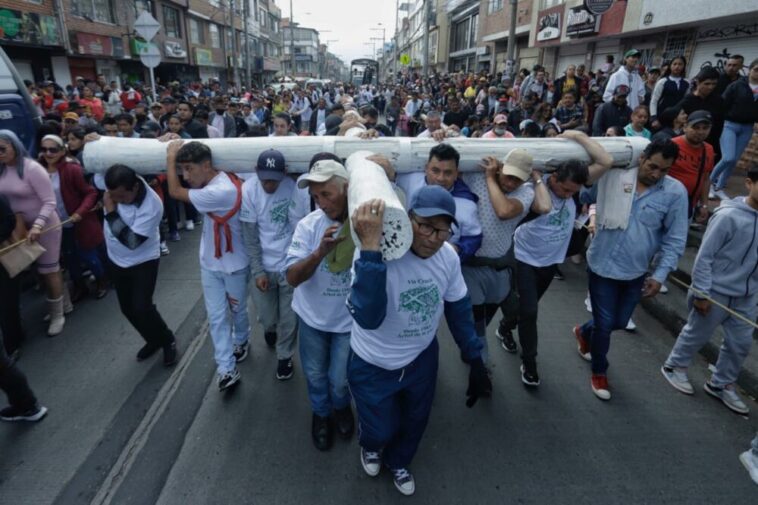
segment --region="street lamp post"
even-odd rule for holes
[[[381,75],[385,70],[384,66],[387,64],[386,60],[387,60],[385,52],[385,34],[386,30],[380,21],[378,24],[382,28],[371,28],[372,31],[377,31],[382,30],[382,60],[384,61],[384,65],[381,65],[378,70],[379,74],[379,79],[381,82]]]

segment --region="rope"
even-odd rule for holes
[[[41,230],[39,234],[43,234],[49,231],[51,231],[64,226],[69,223],[73,221],[72,216],[67,219],[57,224]],[[0,257],[6,253],[22,244],[27,242],[27,239],[22,239],[5,247],[0,250]],[[97,210],[98,208],[97,206],[86,212],[91,212]]]
[[[725,311],[732,316],[742,321],[756,329],[758,329],[758,324],[739,313],[717,301],[712,298],[705,293],[697,289],[673,276],[668,278],[680,286],[692,291],[700,297],[707,300]]]

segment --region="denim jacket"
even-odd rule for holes
[[[638,278],[647,272],[654,255],[658,254],[652,277],[657,281],[663,283],[670,272],[676,268],[679,258],[683,254],[686,243],[688,228],[687,206],[688,202],[685,188],[680,182],[666,175],[658,184],[641,194],[635,194],[627,229],[598,229],[587,254],[589,268],[596,274],[610,279],[627,280]],[[597,184],[589,190],[584,190],[581,196],[582,203],[594,203],[597,195]]]

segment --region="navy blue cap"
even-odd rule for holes
[[[711,114],[705,110],[697,110],[688,115],[687,124],[688,126],[692,126],[699,123],[704,122],[710,124],[713,122]]]
[[[284,179],[285,175],[285,159],[281,152],[273,149],[265,150],[259,155],[256,167],[256,172],[258,176],[259,180],[273,180],[280,181]]]
[[[449,216],[456,225],[458,224],[455,217],[456,209],[456,205],[453,197],[450,192],[440,186],[434,185],[426,185],[417,191],[413,197],[411,202],[410,209],[417,215],[423,217],[432,217],[442,215]]]

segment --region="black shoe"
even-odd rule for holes
[[[222,375],[219,375],[217,379],[217,383],[219,391],[223,391],[227,389],[231,388],[237,384],[241,380],[241,375],[239,371],[235,367],[235,369]]]
[[[36,422],[43,418],[47,412],[47,407],[36,405],[29,409],[24,411],[16,407],[10,406],[0,410],[0,419],[11,422],[16,421],[25,421]]]
[[[163,362],[164,366],[168,367],[173,365],[177,362],[177,358],[178,354],[175,340],[168,344],[163,346]]]
[[[293,377],[294,371],[292,360],[292,358],[282,360],[278,360],[278,365],[276,374],[276,378],[281,381],[287,380]]]
[[[161,347],[157,345],[151,343],[147,343],[139,350],[136,356],[137,361],[142,361],[148,358],[157,352]]]
[[[316,448],[321,451],[327,451],[332,447],[333,441],[333,428],[331,420],[329,417],[321,417],[313,413],[312,422],[312,438]]]
[[[354,431],[354,416],[350,405],[342,409],[333,411],[337,427],[337,431],[340,437],[344,439],[350,439]]]
[[[501,332],[500,327],[496,331],[496,336],[501,342],[501,347],[505,350],[510,353],[517,353],[517,345],[513,337],[512,331]]]
[[[562,281],[565,280],[565,277],[563,273],[558,266],[556,269],[554,275],[554,279]]]
[[[275,347],[277,340],[277,334],[274,330],[274,332],[265,332],[264,334],[264,338],[266,343],[268,347],[273,348]]]
[[[233,350],[233,355],[237,363],[244,361],[247,357],[249,353],[249,341],[239,345],[235,344]]]
[[[527,366],[523,364],[521,366],[522,381],[526,386],[535,387],[540,386],[540,381],[539,376],[537,372],[536,364]]]

